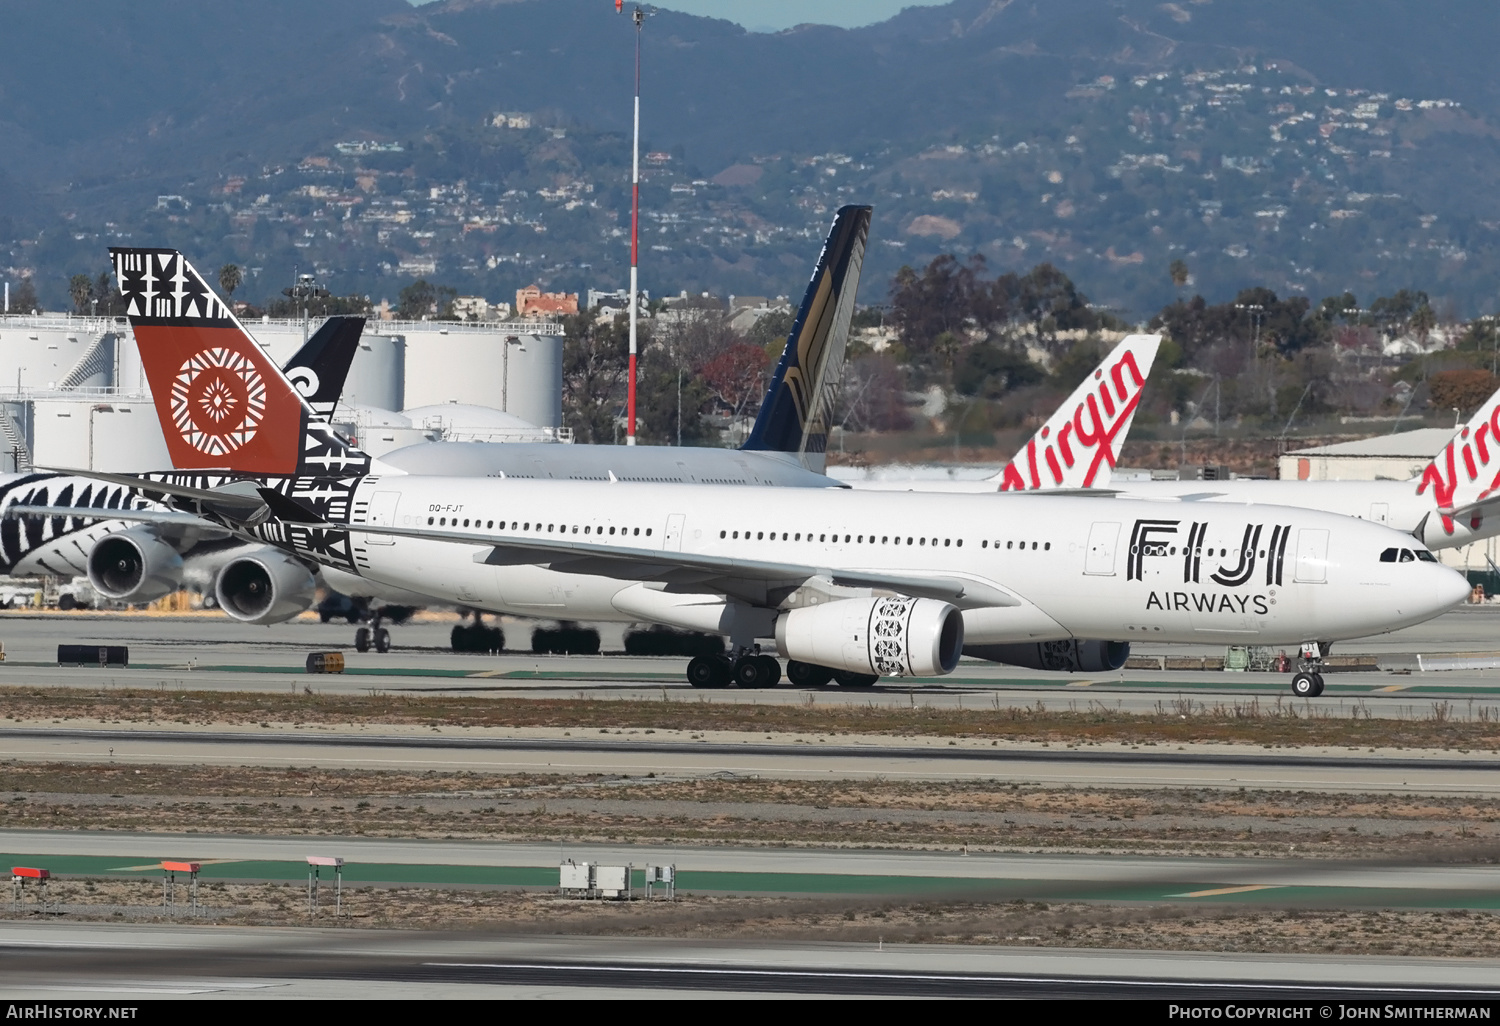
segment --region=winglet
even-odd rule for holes
[[[1132,422],[1146,380],[1150,372],[1161,341],[1161,335],[1134,334],[1123,339],[1041,427],[1005,468],[991,479],[1001,491],[1020,490],[1081,489],[1107,486]]]
[[[838,211],[811,278],[753,428],[742,449],[796,453],[804,466],[818,472],[824,470],[830,408],[841,379],[847,340],[871,221],[872,207],[849,204]]]

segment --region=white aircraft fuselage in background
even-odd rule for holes
[[[825,585],[799,568],[946,579],[962,583],[965,644],[987,644],[1074,638],[1261,644],[1330,641],[1381,633],[1418,623],[1451,608],[1469,593],[1464,577],[1426,558],[1381,562],[1385,549],[1421,549],[1409,537],[1379,525],[1288,507],[1168,504],[1089,496],[892,494],[825,489],[763,489],[747,504],[742,488],[547,481],[511,481],[396,475],[360,483],[353,507],[380,510],[371,522],[390,526],[391,535],[352,531],[358,572],[374,580],[497,612],[597,621],[653,620],[693,627],[721,623],[727,606],[759,607],[768,617],[753,633],[765,638],[776,611],[861,594]],[[787,564],[785,591],[752,579],[730,600],[691,590],[693,556],[743,561],[762,575],[767,564]],[[590,571],[591,554],[622,550],[642,551],[642,584]],[[529,546],[577,547],[573,553],[529,551],[498,566],[483,562],[510,540]],[[688,564],[676,582],[653,580],[650,552],[660,553],[661,564]],[[472,546],[431,537],[475,538]]]

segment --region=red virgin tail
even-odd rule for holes
[[[111,255],[174,467],[180,470],[220,469],[255,475],[298,474],[312,410],[183,255],[169,248],[111,248]]]

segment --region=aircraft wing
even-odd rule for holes
[[[110,509],[95,507],[46,506],[36,505],[13,504],[5,508],[4,515],[8,517],[38,516],[42,517],[55,516],[104,521],[117,520],[176,525],[197,528],[212,526],[201,518],[188,513],[172,510],[130,509]]]

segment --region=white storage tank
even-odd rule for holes
[[[114,324],[109,318],[78,318],[59,315],[34,316],[0,316],[0,390],[13,392],[17,389],[54,389],[64,387],[106,388],[114,385]]]
[[[111,473],[129,473],[171,469],[171,462],[154,405],[148,400],[129,401],[99,397],[50,397],[31,399],[30,445],[34,466],[88,469]]]
[[[398,411],[404,407],[405,374],[405,340],[400,334],[375,334],[370,330],[379,322],[369,322],[362,336],[343,392],[342,401],[350,406],[375,408],[383,410]]]
[[[453,404],[490,408],[510,413],[530,424],[545,427],[561,426],[561,407],[563,336],[537,332],[557,330],[550,325],[445,325],[440,322],[396,322],[389,330],[400,330],[406,341],[406,381],[405,400],[407,408]]]

